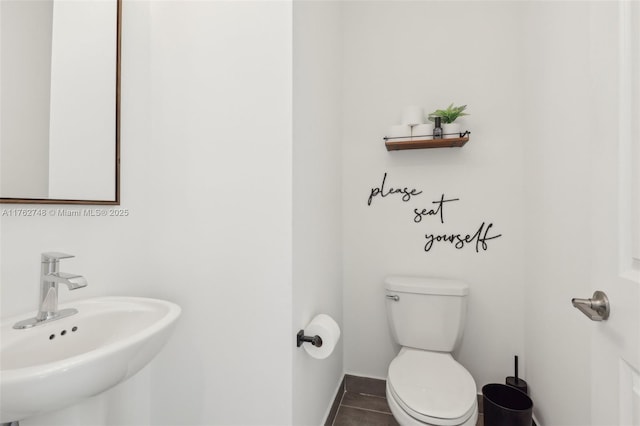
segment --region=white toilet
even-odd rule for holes
[[[403,347],[389,366],[386,388],[387,401],[396,420],[403,426],[421,425],[438,426],[475,426],[478,415],[476,383],[470,373],[454,359],[451,353],[461,340],[466,316],[466,303],[469,287],[463,282],[443,279],[395,276],[385,278],[387,315],[394,340]]]

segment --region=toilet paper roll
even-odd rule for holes
[[[325,314],[320,314],[314,317],[304,330],[304,334],[308,336],[313,336],[317,335],[321,337],[323,343],[321,347],[314,346],[310,343],[305,343],[303,346],[307,353],[314,358],[319,359],[324,359],[331,355],[340,337],[340,328],[333,318]]]
[[[393,125],[395,126],[391,126],[388,130],[387,137],[389,138],[410,137],[411,135],[411,126],[407,125]]]
[[[412,127],[412,139],[420,140],[421,139],[429,139],[433,137],[433,130],[434,126],[432,122],[428,124],[420,124]]]
[[[425,119],[424,112],[423,108],[418,106],[408,106],[403,109],[401,123],[403,124],[413,126],[425,123]]]

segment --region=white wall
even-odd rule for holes
[[[319,313],[329,314],[342,326],[342,307],[341,172],[342,152],[341,147],[342,53],[341,10],[340,2],[310,1],[294,1],[293,6],[293,210],[293,335]],[[312,358],[303,350],[295,348],[293,357],[293,425],[318,425],[323,423],[343,375],[342,338],[331,356],[323,361]]]
[[[250,424],[289,424],[292,416],[292,305],[291,52],[291,3],[287,2],[149,2],[125,1],[123,15],[122,209],[130,211],[128,217],[1,217],[1,305],[3,317],[36,309],[40,252],[51,250],[65,251],[79,256],[63,264],[63,270],[85,274],[90,286],[73,293],[60,292],[61,301],[97,295],[125,294],[165,298],[176,302],[184,308],[174,336],[156,360],[136,378],[106,395],[59,413],[23,422],[25,426],[37,424],[171,424],[175,425]],[[104,404],[111,409],[90,410]]]
[[[344,6],[344,189],[344,302],[345,370],[350,373],[386,378],[387,366],[398,351],[388,331],[382,281],[388,274],[409,274],[463,279],[470,284],[469,308],[465,334],[457,359],[473,374],[479,389],[487,382],[501,382],[512,373],[513,354],[524,355],[523,320],[523,255],[526,235],[523,228],[522,115],[522,59],[519,5],[505,2],[347,2]],[[389,125],[398,123],[404,105],[422,105],[427,113],[452,103],[467,104],[471,115],[464,120],[472,138],[463,148],[387,152],[382,139]],[[482,222],[494,224],[490,234],[503,234],[500,238],[488,242],[488,250],[476,253],[473,246],[458,250],[447,244],[436,245],[430,252],[424,252],[425,233],[474,233]],[[369,207],[366,202],[372,188],[380,185],[384,172],[388,173],[386,186],[416,188],[424,192],[405,203],[396,196],[377,197]],[[441,195],[461,200],[445,206],[444,225],[434,216],[414,224],[413,208],[432,208]]]
[[[153,424],[285,424],[291,422],[291,344],[291,292],[292,185],[291,84],[291,2],[182,2],[152,2],[152,148],[150,167],[143,169],[152,179],[157,219],[152,252],[158,263],[155,280],[168,282],[167,295],[183,306],[185,313],[183,333],[177,330],[176,341],[181,347],[165,367],[186,366],[179,374],[160,375],[155,385]],[[178,397],[181,405],[175,406],[176,389],[191,389]],[[186,252],[179,262],[171,258],[176,250]]]

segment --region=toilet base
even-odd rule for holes
[[[389,388],[388,380],[387,379],[386,390],[386,396],[389,407],[396,421],[402,426],[441,426],[445,425],[450,426],[475,426],[478,418],[478,408],[476,403],[473,413],[468,420],[461,424],[449,423],[443,423],[439,425],[434,425],[422,422],[414,418],[404,411],[396,401]]]

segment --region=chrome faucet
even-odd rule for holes
[[[87,280],[82,276],[75,274],[65,273],[59,271],[59,262],[61,259],[72,258],[75,256],[57,252],[50,252],[41,254],[40,295],[39,294],[38,312],[36,317],[21,321],[15,324],[12,328],[19,329],[23,329],[32,327],[62,318],[72,315],[79,312],[74,308],[58,310],[58,284],[64,284],[68,286],[69,290],[73,290],[87,286]]]

